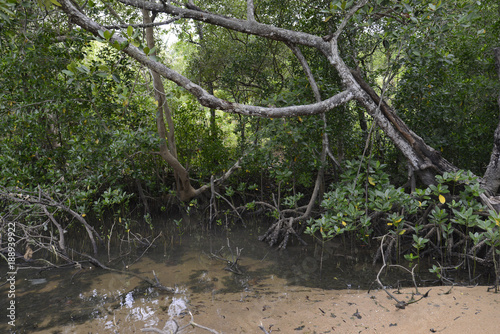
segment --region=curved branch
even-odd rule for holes
[[[182,8],[168,4],[161,4],[140,0],[117,0],[123,4],[142,9],[175,15],[182,15],[183,18],[187,18],[215,25],[248,34],[256,35],[267,38],[280,41],[287,41],[291,43],[303,45],[321,49],[328,49],[328,43],[318,36],[306,33],[289,30],[265,24],[259,23],[253,20],[243,20],[220,15],[197,9]]]
[[[182,18],[180,15],[169,20],[164,21],[160,22],[144,24],[127,24],[109,25],[103,26],[104,28],[109,29],[125,29],[129,27],[127,26],[130,26],[134,28],[144,28],[153,27],[171,24],[172,23]]]
[[[336,39],[338,38],[346,26],[348,22],[355,13],[361,8],[365,5],[367,4],[368,0],[362,0],[351,9],[343,20],[335,33],[334,32],[333,38]]]
[[[278,118],[319,114],[328,111],[353,99],[355,95],[351,89],[343,91],[323,101],[314,104],[283,107],[279,108],[248,105],[230,102],[216,97],[210,94],[204,89],[187,78],[166,66],[152,59],[145,54],[138,48],[132,45],[128,45],[122,51],[142,64],[169,80],[184,88],[199,100],[201,105],[213,109],[218,109],[229,113],[270,118]],[[97,36],[100,29],[101,31],[106,29],[76,9],[70,0],[61,0],[62,8],[73,21],[84,29],[92,33]],[[266,36],[266,32],[272,34],[283,29],[275,28],[262,24],[264,32],[260,36]],[[109,39],[111,43],[117,42],[121,44],[127,43],[127,40],[118,36],[114,36]],[[162,8],[148,2],[143,4],[145,8],[151,10],[158,10]],[[287,31],[292,36],[299,37],[302,33]],[[198,13],[206,13],[190,10],[187,11]],[[237,19],[225,19],[231,21],[233,21]],[[304,34],[310,37],[315,37],[312,35]],[[254,22],[253,25],[261,25]],[[139,3],[136,1],[130,1],[134,3]],[[245,20],[241,22],[248,24]],[[217,16],[220,20],[223,17]],[[179,8],[172,6],[165,6],[170,7]],[[179,13],[185,16],[186,14]],[[299,38],[292,38],[296,40]]]

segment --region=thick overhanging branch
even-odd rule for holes
[[[183,17],[179,16],[176,17],[169,20],[158,22],[154,22],[146,24],[125,24],[109,25],[103,26],[104,28],[109,29],[125,29],[129,27],[127,26],[130,26],[134,28],[143,28],[154,27],[171,24],[172,23],[182,18]]]
[[[210,108],[243,115],[270,118],[278,118],[320,114],[328,111],[353,99],[355,94],[349,89],[341,92],[323,101],[314,104],[282,107],[278,108],[274,107],[265,107],[233,103],[216,97],[210,94],[201,87],[175,71],[149,57],[142,51],[138,48],[129,44],[122,51],[142,64],[169,80],[184,88],[197,98],[201,105]],[[73,21],[84,29],[92,33],[97,36],[100,30],[106,30],[104,27],[95,22],[75,8],[70,0],[61,0],[62,9]],[[109,41],[111,43],[117,42],[120,44],[126,44],[127,40],[119,36],[112,36]],[[144,7],[149,10],[157,10],[161,7],[151,7],[152,3],[145,2]],[[273,30],[271,26],[263,25],[266,29]],[[187,15],[184,13],[175,13],[178,15]],[[300,35],[300,33],[286,31],[291,33]],[[132,1],[136,4],[143,2]],[[231,21],[233,21],[237,19],[225,19]],[[198,13],[198,11],[189,10],[189,11]],[[178,7],[170,6],[178,9]]]
[[[168,4],[160,4],[147,1],[137,0],[117,0],[121,3],[138,8],[173,15],[180,15],[184,18],[191,19],[227,28],[234,31],[238,31],[243,33],[255,35],[279,41],[287,41],[291,43],[313,47],[320,49],[324,49],[328,48],[328,44],[321,37],[302,32],[298,32],[256,22],[255,20],[243,20],[215,14],[198,9],[183,8]]]
[[[343,84],[355,94],[355,98],[367,111],[372,116],[379,126],[406,158],[425,184],[431,184],[435,183],[435,175],[440,173],[457,171],[458,169],[441,156],[438,152],[428,145],[418,136],[410,130],[399,116],[388,106],[362,78],[357,72],[353,71],[347,66],[339,55],[337,38],[332,38],[330,42],[331,47],[330,52],[323,54],[328,58],[330,62],[337,70],[342,80]]]

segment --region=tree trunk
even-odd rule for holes
[[[408,127],[404,122],[385,101],[379,97],[377,93],[368,85],[359,72],[353,70],[349,70],[355,83],[351,83],[359,93],[356,98],[366,109],[385,133],[399,149],[408,160],[413,169],[425,185],[435,184],[435,175],[447,172],[454,172],[459,170],[453,165],[441,156],[440,152],[427,145],[422,138],[418,136],[412,131]]]
[[[459,169],[442,157],[440,152],[427,145],[422,138],[413,133],[389,105],[384,102],[364,80],[361,74],[350,70],[340,56],[338,49],[338,39],[352,16],[363,6],[367,4],[368,0],[361,0],[349,10],[334,34],[322,37],[303,32],[289,30],[258,22],[251,15],[253,1],[247,1],[249,19],[243,20],[215,14],[201,9],[191,4],[177,5],[170,2],[156,3],[137,0],[117,0],[122,4],[147,10],[151,10],[222,27],[243,33],[292,44],[315,48],[323,54],[337,71],[343,82],[344,90],[322,101],[311,104],[295,105],[284,107],[267,107],[248,105],[227,101],[217,97],[165,65],[152,60],[139,49],[129,44],[122,51],[165,78],[184,88],[197,99],[202,106],[235,114],[271,118],[289,117],[319,114],[329,111],[354,99],[364,106],[380,128],[403,154],[416,174],[427,185],[435,183],[435,175],[447,172],[454,172]],[[60,0],[62,10],[77,24],[96,35],[105,28],[90,19],[81,12],[68,0]],[[498,165],[500,154],[500,129],[495,136],[495,145],[491,162],[486,173],[483,186],[493,193],[498,187]],[[190,187],[185,169],[174,168],[185,183],[187,194],[194,189]],[[109,39],[110,43],[127,43],[125,39],[116,34]],[[164,156],[168,158],[167,151]],[[498,59],[498,49],[496,54]]]
[[[214,140],[216,137],[217,133],[216,114],[216,110],[212,108],[210,110],[210,135]],[[208,83],[208,92],[213,95],[214,93],[213,83],[214,82],[210,81]]]
[[[173,168],[176,185],[177,194],[181,201],[187,201],[193,198],[196,193],[195,189],[191,186],[188,172],[177,159],[177,155],[174,131],[174,126],[170,109],[166,100],[164,88],[161,76],[153,70],[151,70],[155,95],[158,106],[156,117],[157,129],[160,139],[160,154],[165,161]],[[155,48],[155,41],[152,27],[145,28],[147,44],[150,49]],[[149,11],[142,9],[143,17],[144,24],[151,24],[152,20]],[[165,117],[168,125],[168,131],[165,125]]]
[[[494,143],[492,153],[490,157],[490,161],[488,165],[485,173],[482,180],[482,186],[486,191],[487,195],[494,196],[500,186],[500,118],[499,123],[494,133]],[[494,49],[495,58],[498,76],[500,81],[500,47]],[[500,95],[498,98],[498,104],[500,109]]]

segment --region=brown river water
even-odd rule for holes
[[[146,253],[140,248],[110,264],[117,269],[129,271],[152,278],[156,275],[162,285],[175,288],[175,293],[163,292],[145,285],[139,278],[95,268],[89,263],[82,264],[84,269],[72,268],[42,271],[25,269],[18,271],[15,284],[16,296],[15,327],[7,324],[8,284],[0,287],[1,333],[140,333],[149,328],[163,329],[165,333],[174,333],[191,321],[221,333],[388,333],[423,333],[436,332],[471,333],[453,327],[462,328],[466,325],[485,329],[480,333],[496,333],[500,325],[500,305],[498,295],[487,292],[485,287],[468,288],[433,287],[427,299],[401,310],[373,283],[380,266],[371,264],[373,250],[331,243],[321,257],[318,247],[294,245],[283,251],[278,251],[257,240],[258,231],[251,228],[224,232],[195,232],[169,238],[161,238]],[[410,300],[415,289],[407,288],[399,291],[395,288],[399,283],[408,286],[411,278],[400,272],[381,277],[404,300]],[[242,274],[235,274],[224,269],[227,264],[208,255],[222,249],[221,256],[232,260],[237,249],[242,249],[239,262]],[[187,326],[176,333],[211,333],[198,326]],[[480,324],[493,324],[491,328],[472,323],[470,317],[475,317]],[[7,268],[2,262],[0,272],[3,283]],[[99,261],[108,265],[108,257],[103,254]],[[422,326],[427,316],[431,319]]]

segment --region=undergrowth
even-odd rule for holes
[[[368,244],[378,239],[382,244],[375,256],[374,261],[380,260],[383,255],[385,260],[400,264],[419,265],[421,258],[430,254],[433,264],[429,270],[445,283],[450,283],[446,273],[448,269],[455,269],[459,267],[469,270],[471,281],[476,277],[476,264],[493,267],[496,277],[495,286],[499,278],[498,262],[500,253],[500,234],[498,230],[500,223],[500,215],[481,203],[480,196],[483,192],[477,178],[471,172],[459,171],[455,173],[446,173],[436,177],[436,184],[423,189],[416,189],[409,194],[401,187],[396,187],[390,183],[389,176],[384,170],[387,165],[368,159],[364,162],[356,161],[347,162],[339,183],[332,185],[330,190],[325,193],[321,205],[323,212],[319,218],[311,219],[305,232],[313,236],[322,244],[334,238],[349,236]]]

